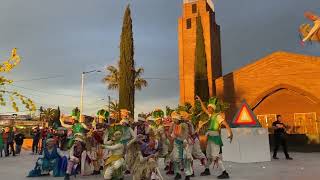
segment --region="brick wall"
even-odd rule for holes
[[[227,118],[231,120],[239,107],[243,99],[246,99],[248,103],[254,110],[255,114],[280,114],[284,116],[283,118],[288,120],[293,119],[293,113],[316,112],[320,115],[320,61],[320,57],[315,57],[283,52],[277,52],[272,54],[216,80],[217,92],[217,96],[223,99],[227,102],[231,103],[231,107],[227,113]]]

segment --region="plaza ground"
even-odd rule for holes
[[[231,179],[236,180],[304,180],[320,180],[320,153],[290,153],[295,160],[289,161],[285,160],[283,153],[279,154],[280,160],[273,161],[269,162],[257,163],[242,164],[227,162],[225,163],[228,173],[230,171]],[[29,154],[29,152],[23,152],[20,156],[3,158],[0,158],[0,180],[20,180],[27,179],[31,180],[35,179],[48,179],[52,180],[59,179],[64,179],[62,178],[45,177],[35,178],[26,178],[27,173],[34,167],[37,157]],[[203,169],[203,166],[199,166],[199,162],[195,162],[195,171],[196,177],[191,179],[198,180],[207,180],[216,179],[216,175],[220,173],[219,171],[211,171],[213,176],[203,177],[199,177],[199,175]],[[84,177],[76,176],[78,180],[84,179],[89,180],[99,179],[103,179],[102,176],[96,176]],[[175,178],[172,176],[165,176],[163,171],[164,179],[167,180],[172,180]],[[124,179],[129,180],[132,178],[128,176]]]

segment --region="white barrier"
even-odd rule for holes
[[[222,129],[221,136],[222,134],[222,140],[224,145],[222,149],[223,160],[232,162],[245,163],[260,162],[271,161],[269,139],[268,130],[264,128],[254,128],[250,127],[248,128],[232,128],[233,134],[233,140],[231,144],[227,138],[227,133],[226,129]]]

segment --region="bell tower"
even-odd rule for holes
[[[178,21],[178,34],[179,56],[179,68],[180,90],[180,104],[184,104],[185,102],[194,103],[195,95],[195,58],[196,36],[196,20],[198,16],[201,16],[201,20],[203,28],[203,33],[205,44],[205,49],[207,61],[208,83],[210,96],[215,96],[216,92],[215,79],[222,76],[221,53],[220,30],[220,26],[216,24],[214,6],[212,0],[183,0],[183,6],[182,15]]]

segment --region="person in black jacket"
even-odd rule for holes
[[[273,156],[273,159],[278,159],[277,154],[278,149],[281,143],[283,150],[287,160],[292,160],[292,159],[289,155],[287,149],[286,132],[286,127],[284,123],[282,121],[281,115],[277,115],[277,120],[271,124],[274,130],[274,140],[275,144]]]
[[[6,150],[8,155],[10,155],[12,153],[13,156],[15,156],[14,143],[15,136],[14,131],[14,129],[13,129],[9,131],[8,136],[7,144],[7,148]],[[9,150],[10,148],[10,152]]]
[[[33,135],[33,139],[32,148],[32,152],[33,154],[37,154],[38,152],[38,148],[40,137],[40,133],[41,135],[40,131],[39,126],[35,129],[34,128]]]
[[[16,149],[16,153],[17,155],[20,154],[22,145],[23,145],[23,140],[24,142],[25,136],[21,133],[17,133],[15,136]]]

